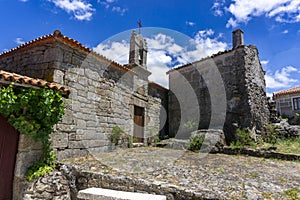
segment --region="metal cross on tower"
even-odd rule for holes
[[[137,23],[138,23],[139,30],[139,34],[141,34],[142,23],[140,19]]]

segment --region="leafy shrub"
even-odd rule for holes
[[[109,137],[109,138],[111,142],[112,143],[116,145],[118,145],[119,142],[121,138],[121,136],[124,132],[125,133],[123,129],[122,130],[119,126],[115,126],[112,128],[112,132]]]
[[[194,152],[199,152],[204,141],[205,137],[205,135],[196,135],[190,138],[190,143],[189,141],[188,147],[187,149]]]
[[[263,141],[274,145],[277,141],[277,136],[279,132],[277,129],[277,127],[272,124],[268,124],[265,128],[265,130],[262,136],[262,139]]]
[[[57,162],[56,155],[52,150],[50,154],[50,156],[46,159],[48,160],[43,160],[35,162],[34,164],[29,167],[26,173],[26,176],[28,180],[29,181],[33,180],[32,179],[44,176],[48,173],[52,171],[55,167]]]
[[[232,146],[242,147],[245,146],[253,146],[255,145],[255,141],[254,140],[251,136],[249,130],[244,128],[242,129],[238,128],[237,130],[236,137],[236,141],[232,142],[231,145]]]
[[[154,136],[150,136],[147,140],[148,145],[154,145],[159,142],[160,142],[160,139],[158,135],[152,135]]]
[[[109,136],[110,142],[116,145],[121,145],[119,146],[131,148],[133,145],[134,137],[126,133],[123,129],[118,126],[114,126],[112,129],[112,133]]]

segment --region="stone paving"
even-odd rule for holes
[[[112,174],[129,177],[135,179],[141,179],[149,181],[153,183],[159,183],[190,191],[201,194],[210,193],[210,199],[293,199],[286,195],[287,191],[298,191],[298,198],[300,198],[300,162],[285,161],[243,156],[236,156],[220,154],[202,154],[181,150],[166,149],[149,147],[143,148],[120,149],[110,152],[68,160],[66,162],[75,164],[83,170]]]

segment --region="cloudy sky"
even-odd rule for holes
[[[148,68],[152,72],[151,79],[167,87],[167,79],[165,72],[172,67],[197,60],[203,57],[231,48],[231,32],[239,27],[245,32],[245,44],[253,44],[258,47],[260,59],[266,73],[267,92],[270,93],[295,86],[300,85],[300,62],[298,58],[300,54],[300,0],[192,0],[186,1],[176,0],[64,0],[0,0],[0,52],[13,48],[22,43],[53,32],[58,28],[65,35],[77,40],[88,47],[102,54],[123,64],[127,64],[128,54],[128,41],[132,29],[137,29],[137,21],[141,20],[143,25],[142,33],[147,40],[149,49],[148,58]]]

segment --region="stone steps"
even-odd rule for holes
[[[160,195],[146,194],[142,193],[128,192],[113,190],[108,189],[96,188],[92,187],[94,188],[89,188],[82,190],[79,191],[77,197],[78,200],[166,200],[166,196]]]

